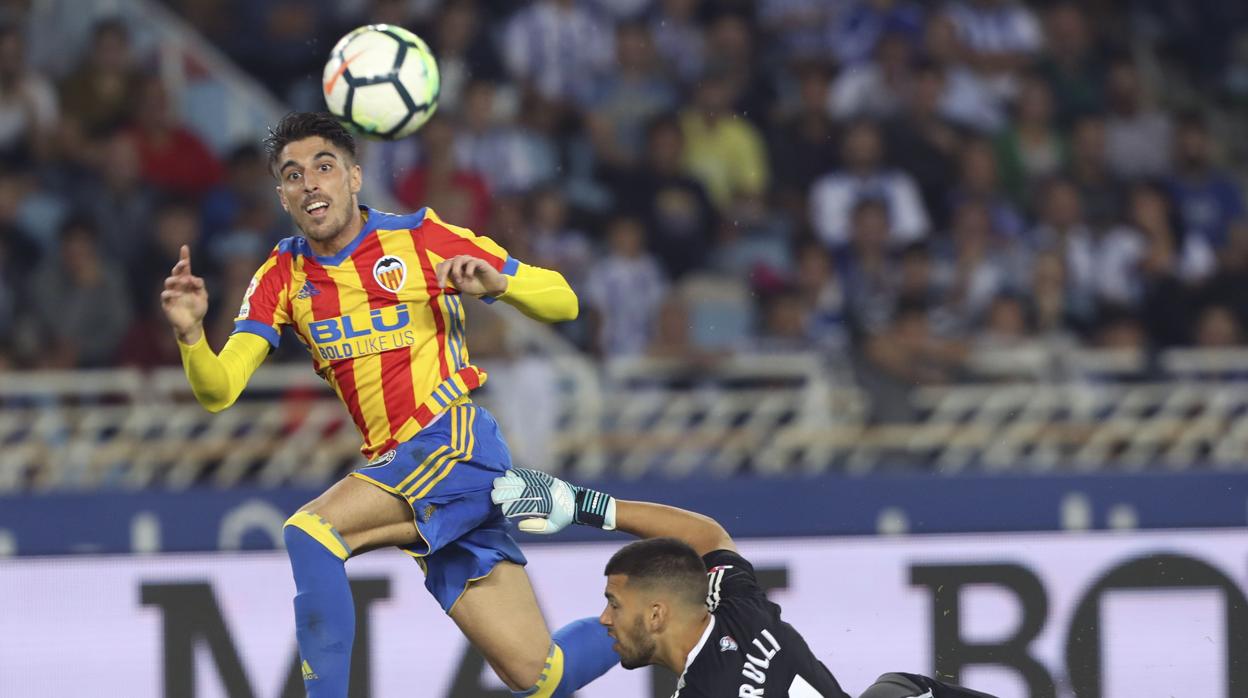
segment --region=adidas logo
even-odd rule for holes
[[[319,677],[311,668],[307,660],[303,660],[302,665],[302,677],[304,681],[320,679]]]
[[[309,281],[305,281],[305,283],[296,296],[297,299],[307,299],[313,296],[320,294],[320,291]]]

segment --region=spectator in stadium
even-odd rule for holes
[[[1045,17],[1045,53],[1038,62],[1037,71],[1048,84],[1052,92],[1057,122],[1065,128],[1070,128],[1079,117],[1100,112],[1104,107],[1104,92],[1105,68],[1096,47],[1095,32],[1080,4],[1068,0],[1064,0],[1049,7]]]
[[[1248,296],[1248,220],[1232,224],[1228,242],[1219,252],[1217,271],[1202,290],[1201,295],[1206,303],[1226,305],[1236,311],[1240,327],[1248,327],[1248,303],[1243,302]]]
[[[702,183],[719,211],[726,212],[740,199],[757,200],[765,193],[770,182],[766,147],[760,132],[751,122],[732,113],[733,86],[731,77],[721,73],[707,74],[695,87],[692,105],[681,113],[680,122],[684,138],[685,169]]]
[[[620,215],[607,224],[607,253],[591,268],[586,289],[586,302],[593,314],[592,321],[595,352],[608,357],[637,355],[645,351],[653,338],[661,304],[667,289],[667,282],[657,261],[644,249],[645,233],[640,220]]]
[[[1041,25],[1029,7],[1019,0],[955,0],[947,11],[958,32],[958,36],[965,49],[968,62],[999,96],[1009,98],[1015,95],[1018,87],[1016,77],[1042,50],[1044,41]]]
[[[1193,342],[1196,347],[1210,349],[1226,349],[1242,345],[1244,341],[1243,328],[1236,314],[1231,307],[1224,305],[1211,305],[1202,309],[1195,322]]]
[[[887,323],[895,305],[894,287],[896,272],[891,253],[889,230],[889,209],[882,201],[872,198],[863,198],[856,202],[851,213],[851,229],[848,247],[837,253],[839,263],[838,276],[843,279],[853,321],[859,330],[871,333],[879,330]]]
[[[333,46],[338,28],[333,26],[329,12],[330,3],[311,3],[300,0],[272,0],[268,2],[244,3],[235,7],[233,14],[236,29],[228,39],[244,67],[287,103],[299,107],[319,106],[323,101],[320,78],[327,51]]]
[[[840,66],[849,69],[855,69],[873,57],[879,55],[880,44],[890,36],[901,40],[912,48],[918,44],[922,36],[925,14],[922,4],[909,0],[865,0],[843,9],[833,31],[826,34],[831,37],[830,48]],[[824,3],[832,7],[837,3]]]
[[[806,345],[822,351],[840,351],[848,348],[850,340],[850,323],[848,301],[831,256],[825,248],[816,241],[812,240],[799,247],[794,258],[797,266],[793,286],[796,305],[805,310],[804,329],[804,340]]]
[[[792,287],[783,287],[767,294],[761,299],[762,307],[761,315],[762,325],[755,341],[751,343],[751,350],[763,354],[788,354],[806,352],[811,348],[810,335],[810,322],[813,309],[808,305],[807,300],[802,294]]]
[[[749,120],[761,129],[772,123],[777,114],[779,95],[770,76],[763,72],[764,64],[760,58],[756,43],[756,30],[748,15],[740,11],[721,9],[713,16],[705,31],[707,42],[706,74],[719,76],[725,81],[731,94],[729,110],[736,115]]]
[[[1077,335],[1086,332],[1091,326],[1096,307],[1094,297],[1074,294],[1069,283],[1064,256],[1059,249],[1045,249],[1036,253],[1030,275],[1030,293],[1035,313],[1035,328],[1043,341],[1059,348],[1071,346],[1077,343]]]
[[[1203,116],[1197,113],[1188,113],[1180,117],[1175,139],[1174,171],[1167,181],[1167,188],[1171,197],[1185,237],[1197,237],[1216,250],[1227,244],[1231,225],[1248,214],[1240,185],[1230,173],[1214,167],[1211,136]]]
[[[823,0],[761,0],[758,4],[758,16],[761,30],[775,55],[781,62],[823,60],[829,56],[834,48],[845,43],[846,39],[836,35],[835,29],[840,25],[848,7],[841,3],[834,3]],[[862,22],[863,28],[852,35],[864,38],[860,43],[866,46],[866,55],[870,55],[874,37],[867,37],[868,33],[879,28],[875,23],[868,27]]]
[[[833,83],[828,103],[828,111],[839,120],[862,118],[881,120],[893,118],[900,113],[907,95],[913,89],[914,81],[912,48],[907,38],[899,34],[888,34],[881,38],[877,45],[874,60],[847,69],[843,68]]]
[[[647,130],[645,161],[641,167],[618,178],[614,186],[618,199],[616,209],[642,217],[647,234],[647,247],[657,256],[668,276],[677,280],[686,273],[705,266],[707,250],[711,243],[717,214],[704,186],[684,171],[684,136],[677,118],[670,116],[660,116],[650,123]]]
[[[942,112],[941,102],[945,89],[945,73],[939,65],[926,59],[915,63],[913,87],[906,92],[902,113],[885,125],[884,133],[891,161],[914,178],[922,196],[923,203],[931,218],[933,229],[943,229],[949,221],[949,203],[948,194],[950,173],[955,171],[962,141],[961,129]]]
[[[997,136],[995,143],[1002,188],[1020,210],[1032,200],[1037,185],[1041,180],[1056,174],[1065,168],[1068,158],[1068,144],[1065,135],[1059,128],[1054,119],[1052,94],[1048,85],[1039,76],[1032,74],[1023,77],[1013,119],[1008,127]]]
[[[602,166],[624,170],[635,167],[644,152],[647,123],[658,115],[673,110],[678,104],[679,96],[675,87],[659,69],[648,26],[640,22],[625,22],[616,27],[615,45],[617,57],[615,69],[597,86],[592,106],[586,114],[586,124],[596,157]]]
[[[534,191],[528,199],[530,211],[526,218],[529,223],[526,235],[529,249],[525,257],[534,265],[560,272],[575,290],[582,289],[593,259],[593,249],[585,233],[569,224],[568,202],[558,186],[548,185]]]
[[[990,142],[984,139],[974,139],[964,144],[960,154],[958,185],[952,190],[950,200],[951,210],[955,210],[965,201],[974,200],[987,204],[991,216],[993,229],[998,233],[1014,240],[1020,240],[1025,232],[1026,222],[1021,212],[1006,194],[1001,184],[995,150]]]
[[[163,282],[171,265],[178,260],[180,247],[185,244],[198,253],[202,250],[203,242],[202,218],[193,200],[174,196],[169,196],[161,201],[152,215],[150,233],[144,240],[135,262],[130,267],[131,290],[135,297],[130,303],[144,312],[156,312],[153,297],[149,292],[153,289],[163,290]],[[200,272],[210,276],[214,270],[206,268]],[[206,258],[202,265],[208,267]]]
[[[807,215],[806,196],[815,180],[836,165],[839,156],[837,144],[840,140],[839,126],[828,114],[826,108],[830,78],[830,69],[823,62],[811,61],[794,67],[793,73],[797,83],[797,102],[780,116],[767,132],[771,171],[775,174],[774,189],[776,202],[793,218],[804,220]]]
[[[1104,117],[1096,114],[1089,114],[1078,119],[1073,130],[1069,176],[1077,188],[1089,223],[1097,227],[1105,227],[1117,222],[1125,200],[1125,194],[1122,182],[1110,168],[1107,156],[1106,126]]]
[[[44,261],[32,277],[29,295],[34,304],[43,339],[39,352],[41,365],[50,368],[98,367],[113,364],[116,350],[128,327],[132,316],[132,302],[127,292],[124,269],[110,260],[99,246],[98,234],[91,222],[81,218],[73,218],[62,228],[58,253]]]
[[[927,213],[914,180],[906,172],[889,168],[885,165],[881,131],[877,124],[866,120],[853,123],[844,134],[841,152],[842,170],[829,172],[812,185],[809,202],[812,225],[819,238],[832,249],[842,247],[850,242],[852,213],[858,202],[866,197],[882,201],[888,212],[890,243],[900,245],[922,238],[927,234],[929,225]]]
[[[944,92],[941,99],[941,111],[945,117],[967,128],[986,133],[996,132],[1004,125],[1006,117],[1003,100],[991,90],[986,82],[964,62],[964,51],[957,34],[957,28],[946,13],[938,13],[929,16],[924,27],[923,50],[925,57],[938,66],[943,76]]]
[[[201,203],[205,239],[210,242],[215,235],[224,233],[235,227],[245,207],[249,205],[257,193],[264,190],[263,184],[271,182],[263,155],[258,147],[248,142],[231,149],[225,160],[225,175],[221,184],[208,192]],[[270,195],[267,199],[274,214],[280,212],[280,206]],[[279,233],[277,227],[268,233]]]
[[[134,105],[129,133],[138,151],[144,180],[151,186],[176,195],[198,197],[206,193],[219,183],[223,176],[223,168],[217,157],[199,137],[179,122],[174,106],[162,79],[158,76],[148,76],[142,82]]]
[[[559,113],[558,106],[533,92],[524,92],[520,109],[524,121],[516,122],[513,113],[500,114],[496,109],[497,84],[486,80],[473,80],[466,89],[460,118],[456,119],[454,138],[455,159],[461,169],[478,173],[484,177],[491,195],[507,195],[526,192],[536,186],[551,181],[558,172],[559,158],[553,132]]]
[[[448,113],[458,113],[463,102],[464,91],[471,81],[480,79],[496,81],[503,76],[503,67],[487,28],[483,24],[480,9],[476,0],[463,0],[442,5],[437,14],[429,44],[437,60],[441,83],[438,101],[438,109]]]
[[[96,222],[102,248],[111,256],[129,269],[136,263],[159,198],[142,180],[142,169],[136,144],[132,135],[125,130],[117,130],[92,143],[94,152],[93,174],[76,193],[78,208]]]
[[[1007,292],[996,295],[989,303],[979,323],[972,345],[975,351],[1017,349],[1033,345],[1035,338],[1031,310],[1024,296]]]
[[[26,39],[19,27],[0,18],[0,159],[6,162],[44,160],[50,157],[60,116],[60,110],[55,89],[47,77],[26,63]]]
[[[461,167],[454,154],[455,129],[448,117],[436,115],[420,131],[423,159],[419,165],[409,170],[396,186],[396,196],[406,210],[415,210],[427,206],[473,230],[487,230],[490,207],[490,194],[484,179],[475,171]]]
[[[1024,280],[1031,261],[1022,244],[1003,235],[994,227],[990,209],[986,202],[971,199],[962,202],[954,212],[951,236],[952,247],[942,261],[949,271],[950,283],[950,304],[957,314],[961,327],[970,327],[984,313],[992,299],[1004,292],[1026,290],[1017,287]]]
[[[969,349],[963,341],[938,335],[933,329],[929,309],[918,301],[909,301],[898,305],[888,324],[880,331],[866,338],[861,377],[863,387],[879,398],[873,401],[874,418],[885,421],[907,421],[913,417],[909,393],[918,386],[946,384],[959,378]]]
[[[1109,112],[1106,122],[1106,143],[1108,164],[1113,172],[1124,179],[1134,179],[1164,176],[1171,169],[1172,127],[1169,115],[1151,104],[1136,65],[1128,56],[1118,56],[1110,65],[1107,82]]]
[[[60,101],[65,113],[65,125],[72,143],[82,138],[90,139],[112,131],[124,125],[137,98],[143,78],[135,62],[129,28],[123,19],[111,17],[98,20],[92,28],[90,46],[77,68],[60,83]],[[76,149],[67,145],[63,151],[72,157]]]
[[[502,33],[502,54],[506,68],[515,79],[547,99],[572,104],[585,105],[592,97],[596,84],[610,68],[615,56],[611,28],[603,22],[586,6],[573,0],[538,0],[512,15]]]
[[[705,38],[702,27],[698,23],[698,11],[701,0],[659,0],[656,10],[650,21],[650,26],[656,49],[673,78],[685,85],[694,84],[703,73],[706,53]]]

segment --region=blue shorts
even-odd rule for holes
[[[420,540],[400,549],[417,559],[426,575],[426,587],[448,614],[471,582],[488,576],[499,562],[508,561],[523,565],[528,562],[510,532],[510,524],[491,500],[492,481],[512,467],[509,450],[491,413],[471,403],[453,405],[434,423],[424,428],[413,438],[351,473],[405,499],[412,507]]]

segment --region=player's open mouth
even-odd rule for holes
[[[322,218],[326,216],[328,212],[329,206],[328,202],[320,201],[319,201],[308,204],[305,208],[305,212],[314,218]]]

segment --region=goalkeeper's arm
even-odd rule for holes
[[[736,550],[730,536],[718,522],[704,515],[656,503],[620,500],[598,491],[573,485],[542,472],[518,468],[494,481],[493,501],[501,506],[506,517],[520,518],[519,529],[533,533],[548,534],[556,532],[572,523],[625,532],[641,538],[670,537],[685,541],[701,555],[721,549]]]

